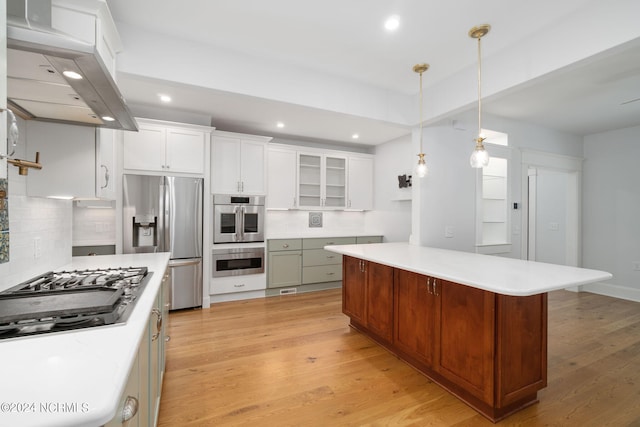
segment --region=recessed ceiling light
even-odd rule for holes
[[[400,20],[398,16],[396,15],[392,15],[385,20],[384,26],[387,31],[393,31],[397,30],[400,24]]]
[[[164,103],[168,103],[171,102],[172,98],[168,95],[164,94],[158,94],[160,101]]]
[[[352,139],[357,139],[359,138],[359,134],[355,133],[353,134],[352,135]]]
[[[79,73],[72,71],[68,70],[63,72],[63,75],[69,78],[77,80],[84,78]]]
[[[102,116],[101,118],[106,121],[111,122],[111,121],[115,121],[115,119],[113,117],[109,116]]]
[[[277,122],[276,126],[279,128],[284,128],[285,126],[283,122]]]

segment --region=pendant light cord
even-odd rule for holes
[[[478,37],[478,96],[478,140],[480,140],[482,131],[482,127],[481,120],[482,114],[481,91],[482,74],[481,69],[481,37]],[[478,141],[478,143],[482,143],[482,141]]]
[[[422,78],[423,72],[419,72],[420,82],[420,133],[420,154],[423,154],[422,145],[423,135],[422,137],[423,127],[423,85]]]

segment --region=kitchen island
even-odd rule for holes
[[[132,384],[138,386],[137,381],[132,381],[131,376],[137,377],[137,366],[140,358],[138,353],[151,354],[152,350],[146,347],[145,335],[149,333],[150,313],[156,307],[169,259],[169,253],[75,257],[71,264],[63,266],[60,270],[76,270],[130,266],[146,266],[151,275],[131,314],[125,323],[0,340],[0,426],[89,426],[120,425],[123,396]],[[146,414],[157,402],[151,396],[141,392],[138,398],[140,412]],[[146,367],[146,362],[141,360],[140,365]],[[149,375],[154,376],[148,368]],[[147,401],[154,402],[148,406]]]
[[[350,326],[365,334],[458,397],[494,423],[537,402],[537,392],[547,386],[547,292],[611,278],[611,274],[600,271],[411,245],[404,243],[328,246],[324,248],[343,255],[343,312],[350,317]]]

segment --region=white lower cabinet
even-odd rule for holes
[[[138,349],[137,357],[132,366],[126,386],[119,403],[116,415],[105,427],[113,427],[121,426],[132,427],[157,426],[162,384],[164,373],[164,364],[165,342],[169,340],[165,332],[168,319],[168,308],[167,304],[168,288],[168,275],[165,271],[161,288],[158,292]]]

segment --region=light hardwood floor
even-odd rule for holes
[[[328,291],[217,304],[208,309],[173,312],[169,316],[167,362],[160,409],[159,426],[489,426],[493,425],[462,402],[373,342],[348,326],[348,318],[341,313],[341,290]],[[548,387],[538,393],[540,402],[500,422],[498,426],[640,426],[640,304],[592,294],[557,291],[549,294]]]

